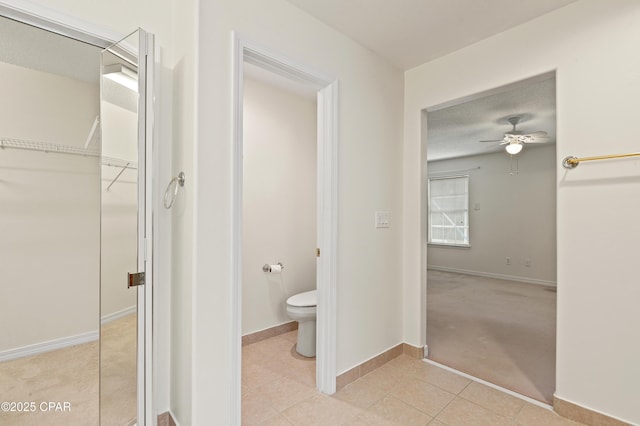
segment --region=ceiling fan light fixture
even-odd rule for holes
[[[513,141],[506,145],[505,149],[509,154],[513,155],[517,154],[522,151],[523,147],[522,143],[519,141]]]

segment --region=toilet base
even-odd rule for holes
[[[296,349],[297,353],[305,357],[316,357],[316,320],[310,321],[300,321],[298,325],[298,329]]]

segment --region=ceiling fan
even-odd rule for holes
[[[521,116],[512,116],[506,120],[513,126],[512,130],[504,133],[504,139],[488,140],[483,140],[479,142],[502,142],[498,145],[506,145],[505,148],[509,154],[514,155],[520,152],[525,144],[538,143],[545,143],[549,141],[549,138],[546,132],[542,131],[537,131],[525,134],[521,131],[516,129],[517,124],[521,121]]]

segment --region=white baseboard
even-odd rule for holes
[[[181,426],[179,422],[176,419],[176,417],[170,409],[169,412],[171,416],[172,420],[175,424],[177,426]]]
[[[0,351],[0,362],[6,361],[39,354],[78,345],[95,341],[99,339],[99,331],[95,330],[77,335],[65,337],[44,342],[28,345],[21,347]],[[103,325],[136,312],[136,305],[128,308],[106,315],[101,318],[101,324]]]
[[[456,273],[476,276],[521,282],[552,287],[556,287],[557,283],[553,281],[524,277],[514,276],[485,272],[469,270],[454,268],[430,265],[428,265],[427,269],[431,270]]]
[[[56,350],[91,342],[98,340],[99,334],[98,330],[58,339],[7,350],[0,352],[0,362],[6,361]]]
[[[122,318],[131,314],[135,313],[137,309],[136,305],[129,307],[122,310],[105,315],[101,317],[101,325],[104,325],[115,320]]]

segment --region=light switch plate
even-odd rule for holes
[[[389,212],[387,211],[376,211],[375,214],[375,227],[378,228],[389,228],[390,226],[389,216]]]

